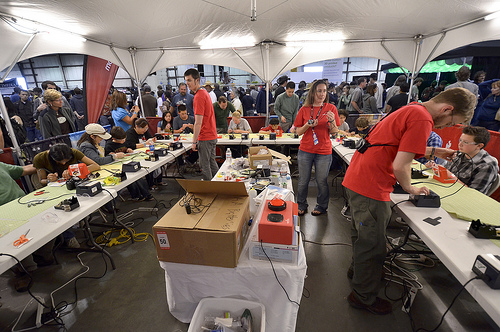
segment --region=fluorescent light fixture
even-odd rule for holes
[[[304,66],[304,72],[323,72],[323,67],[321,66]]]
[[[492,20],[500,17],[500,11],[496,11],[498,12],[494,12],[484,17],[484,20]]]
[[[69,32],[67,32],[60,30],[54,30],[50,31],[45,31],[42,35],[46,38],[51,40],[52,41],[57,41],[63,43],[70,43],[72,44],[77,43],[82,43],[87,41],[87,39],[80,35]]]
[[[286,42],[286,46],[292,47],[319,48],[336,48],[341,47],[344,45],[344,41],[334,40],[325,40],[321,41],[315,40],[310,40],[306,41],[296,41]]]
[[[238,48],[251,47],[255,46],[255,38],[248,36],[233,36],[235,37],[223,38],[205,38],[199,43],[200,49],[211,49],[232,48]]]

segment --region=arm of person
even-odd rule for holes
[[[495,174],[498,176],[498,167],[496,170],[491,164],[480,164],[474,169],[471,180],[469,182],[468,187],[475,189],[484,194],[486,194],[490,188],[496,177]]]
[[[454,154],[458,151],[455,150],[446,148],[434,147],[426,147],[426,151],[425,154],[426,156],[430,156],[430,158],[426,158],[430,160],[435,156],[448,161],[452,159]]]
[[[192,149],[193,151],[197,151],[198,149],[197,145],[198,141],[198,137],[201,130],[201,128],[203,120],[203,115],[200,115],[196,114],[195,117],[195,123],[193,127],[193,142]]]
[[[104,157],[101,157],[94,147],[88,146],[87,144],[83,144],[79,146],[79,150],[87,157],[93,161],[95,161],[98,165],[102,165],[110,163],[114,161],[114,157],[111,154]]]
[[[414,158],[415,154],[410,152],[398,151],[395,158],[393,162],[393,172],[397,180],[404,190],[410,194],[418,195],[423,194],[428,195],[430,190],[426,187],[416,187],[411,185],[411,165]]]
[[[133,124],[133,120],[138,117],[139,109],[139,107],[135,105],[134,105],[131,110],[134,113],[130,116],[127,115],[122,118],[123,121],[128,124],[131,125]]]
[[[87,166],[89,171],[92,172],[100,170],[100,167],[96,162],[85,156],[84,156],[81,161],[85,163]]]
[[[0,149],[3,149],[5,147],[5,143],[2,130],[0,130]]]
[[[356,110],[360,113],[363,113],[361,109],[359,107],[357,103],[358,102],[352,101],[351,100],[351,104],[355,110]]]
[[[31,164],[27,165],[21,167],[23,167],[23,171],[22,176],[29,175],[36,173],[36,168]]]

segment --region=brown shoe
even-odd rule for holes
[[[348,303],[355,308],[361,309],[365,309],[375,314],[382,315],[388,314],[392,312],[392,306],[390,302],[381,298],[377,297],[374,303],[370,305],[366,305],[359,301],[352,291],[347,298]]]

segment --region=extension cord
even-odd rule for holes
[[[410,312],[411,305],[412,305],[418,291],[418,289],[414,287],[413,287],[409,290],[408,294],[403,303],[402,310],[403,312],[408,313]]]
[[[38,303],[38,305],[36,315],[36,327],[38,328],[42,327],[42,320],[41,320],[44,309],[44,306],[40,303]],[[39,300],[43,303],[45,302],[43,300]]]

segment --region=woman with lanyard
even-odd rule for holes
[[[319,80],[314,82],[303,106],[299,111],[294,123],[298,135],[303,135],[299,148],[298,156],[299,178],[297,198],[299,215],[304,215],[308,209],[307,197],[308,193],[308,187],[311,175],[312,167],[314,164],[316,181],[318,189],[317,203],[311,214],[315,216],[327,213],[329,198],[329,189],[327,180],[332,160],[332,148],[330,135],[338,132],[338,126],[340,122],[336,107],[328,102],[327,87],[325,81]]]
[[[40,113],[39,119],[41,132],[44,139],[46,139],[57,136],[70,133],[75,132],[75,126],[72,112],[67,112],[67,110],[63,108],[62,94],[58,91],[53,89],[47,89],[43,96],[44,100],[48,107]]]

